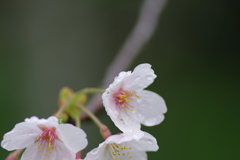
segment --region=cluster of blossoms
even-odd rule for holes
[[[148,126],[153,126],[162,122],[164,118],[164,114],[167,110],[164,100],[157,94],[153,92],[145,90],[144,89],[153,82],[156,76],[151,68],[151,64],[140,64],[135,68],[133,72],[120,72],[113,82],[104,92],[102,96],[104,106],[108,115],[114,123],[123,133],[112,135],[106,126],[101,123],[94,115],[83,106],[85,102],[85,94],[89,92],[93,92],[93,90],[84,90],[75,94],[71,92],[65,92],[59,102],[61,107],[57,113],[47,119],[39,119],[35,117],[28,118],[23,122],[16,124],[12,131],[5,134],[1,143],[1,146],[8,151],[17,150],[8,156],[8,160],[14,160],[25,147],[26,149],[22,155],[20,160],[74,160],[80,158],[80,151],[84,149],[88,143],[85,132],[80,127],[78,120],[80,120],[80,111],[84,111],[91,118],[97,123],[105,140],[99,146],[88,153],[84,159],[85,160],[125,160],[129,159],[136,160],[146,160],[147,156],[146,151],[157,151],[158,147],[156,139],[148,133],[141,130],[141,124]],[[76,126],[66,123],[59,123],[59,119],[63,121],[68,116],[75,120],[77,125]]]

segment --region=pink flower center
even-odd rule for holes
[[[132,109],[135,107],[130,104],[130,101],[134,100],[134,98],[138,98],[139,96],[135,94],[136,93],[132,91],[128,91],[120,90],[114,94],[115,101],[117,105],[118,105],[122,112],[126,111],[125,110],[125,109],[129,109],[131,111],[135,111]]]
[[[38,136],[36,140],[38,149],[44,149],[47,151],[43,154],[46,155],[51,154],[51,150],[54,150],[55,148],[55,140],[59,138],[58,137],[56,133],[56,129],[55,127],[47,128],[46,126],[42,125],[38,125],[38,127],[42,130],[42,134]]]

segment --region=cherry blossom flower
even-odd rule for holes
[[[155,138],[151,135],[146,132],[139,131],[137,132],[125,133],[117,135],[113,135],[106,139],[103,143],[99,144],[98,148],[96,148],[89,152],[84,159],[85,160],[137,160],[147,160],[147,156],[146,151],[156,151],[158,150],[158,146]]]
[[[164,114],[167,110],[165,102],[162,97],[155,93],[150,91],[144,90],[143,89],[150,85],[154,80],[156,76],[151,68],[151,64],[140,64],[135,68],[133,72],[130,71],[126,72],[120,72],[118,76],[114,80],[114,81],[106,90],[102,96],[103,102],[107,113],[115,124],[121,131],[126,132],[130,132],[135,131],[140,129],[140,123],[147,126],[151,126],[156,125],[162,122],[164,118]]]
[[[57,118],[52,116],[47,119],[39,119],[36,117],[26,118],[25,121],[17,124],[15,126],[11,131],[5,134],[1,143],[1,146],[5,149],[9,151],[13,150],[26,148],[20,160],[75,160],[76,153],[83,149],[87,146],[87,141],[85,132],[81,129],[70,124],[59,124]]]

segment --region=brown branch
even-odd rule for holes
[[[126,70],[137,55],[149,40],[152,36],[156,28],[158,20],[159,20],[160,13],[161,13],[165,4],[166,0],[145,0],[142,5],[137,23],[136,24],[132,31],[126,40],[123,46],[109,67],[106,73],[105,77],[101,86],[99,87],[103,88],[107,88],[109,84],[113,81],[114,77],[117,76],[120,71]],[[96,112],[102,107],[102,102],[101,95],[95,95],[91,100],[87,106],[89,110],[95,113]],[[82,115],[82,119],[86,118],[86,114]]]

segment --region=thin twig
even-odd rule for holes
[[[54,114],[55,118],[56,116],[58,119],[61,114],[62,112],[63,114],[63,112],[67,106],[68,106],[71,101],[72,97],[68,97],[62,106],[60,106],[59,110]]]
[[[87,117],[90,117],[95,123],[100,129],[102,125],[102,124],[100,120],[90,111],[85,107],[83,105],[79,104],[77,106],[84,112],[89,116]]]
[[[159,17],[163,9],[166,2],[166,0],[145,0],[142,5],[142,7],[140,11],[138,20],[135,26],[117,55],[109,67],[106,73],[106,75],[102,84],[100,88],[107,88],[109,84],[113,81],[114,77],[121,71],[122,71],[126,70],[137,55],[149,40],[152,36],[156,28]],[[87,106],[89,110],[95,113],[96,112],[101,108],[102,104],[102,102],[101,95],[95,95],[91,100]],[[82,119],[85,119],[87,117],[85,113],[83,116],[82,114]]]

